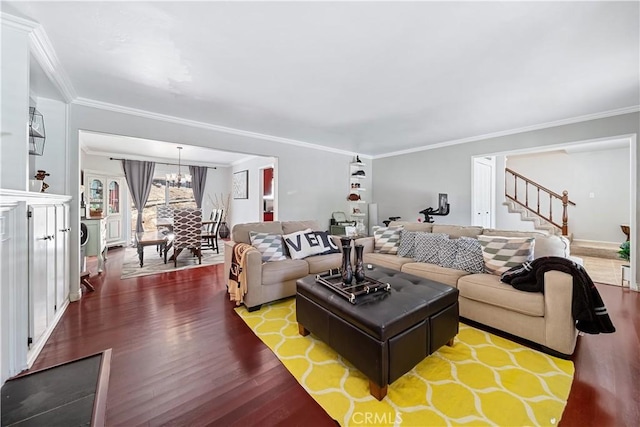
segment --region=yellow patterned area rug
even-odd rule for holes
[[[557,425],[563,412],[573,379],[574,367],[571,361],[556,358],[461,323],[453,348],[445,346],[425,359],[405,375],[389,386],[387,396],[380,402],[370,395],[367,378],[329,347],[311,334],[305,337],[299,335],[295,311],[295,298],[264,305],[261,310],[250,313],[243,306],[235,309],[238,314],[264,343],[271,349],[305,389],[329,414],[343,426],[392,425],[410,426],[495,425],[504,426]]]

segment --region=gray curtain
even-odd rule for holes
[[[122,160],[122,165],[129,190],[138,213],[136,228],[136,232],[143,232],[144,230],[142,223],[142,213],[149,196],[152,183],[155,166],[154,162],[127,160]]]
[[[189,171],[192,176],[192,188],[195,200],[198,208],[202,208],[202,203],[206,181],[207,173],[207,167],[189,166]]]

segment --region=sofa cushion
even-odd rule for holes
[[[533,260],[534,237],[510,237],[488,236],[478,236],[482,249],[485,266],[485,271],[489,273],[499,275],[511,268],[524,262]]]
[[[290,234],[294,232],[305,230],[306,229],[319,230],[323,229],[321,228],[316,221],[310,220],[304,221],[284,221],[280,224],[282,224],[282,234]]]
[[[414,254],[413,259],[416,261],[437,264],[439,260],[439,253],[441,242],[449,237],[444,234],[424,233],[420,233],[415,236]]]
[[[283,235],[282,238],[287,248],[289,255],[292,259],[303,259],[309,256],[320,254],[325,250],[321,240],[318,237],[314,231],[309,228],[306,229]]]
[[[414,262],[412,258],[400,257],[396,255],[375,253],[375,252],[364,253],[363,260],[365,264],[372,264],[400,271],[402,266],[403,265],[410,262]]]
[[[266,285],[281,284],[288,281],[295,280],[304,277],[309,274],[309,264],[304,260],[283,259],[283,260],[276,262],[270,262],[262,265],[262,285]]]
[[[401,226],[406,230],[410,231],[425,232],[431,232],[434,224],[430,223],[422,222],[397,221],[391,221],[389,225],[391,227]]]
[[[450,238],[469,237],[477,237],[483,232],[483,228],[479,226],[463,226],[451,225],[433,224],[432,232],[435,233],[447,234]]]
[[[234,225],[232,229],[232,240],[238,243],[244,243],[251,244],[251,240],[249,234],[250,231],[281,235],[283,234],[282,224],[278,221],[272,221],[274,222],[269,222],[247,223]]]
[[[252,247],[253,246],[261,252],[263,262],[279,261],[286,259],[283,249],[282,242],[282,235],[250,231],[249,233]]]
[[[326,254],[315,256],[308,257],[304,259],[308,264],[309,274],[316,274],[325,272],[331,269],[336,269],[341,267],[342,261],[342,254],[339,250],[338,253],[334,253]]]
[[[541,293],[520,291],[515,289],[510,285],[501,282],[500,277],[492,274],[472,274],[460,278],[458,282],[458,288],[460,292],[460,296],[483,303],[504,308],[508,310],[514,311],[528,315],[542,317],[545,312],[544,295]]]
[[[477,238],[461,237],[457,241],[457,250],[454,262],[451,268],[465,271],[469,273],[484,273],[484,262],[481,244]]]
[[[417,262],[411,262],[409,263],[405,263],[401,268],[401,272],[414,275],[446,284],[450,286],[456,287],[459,278],[469,274],[468,272],[451,268],[442,267],[436,264]]]
[[[555,256],[567,258],[570,256],[570,242],[565,236],[549,235],[548,233],[540,231],[517,231],[490,229],[485,229],[481,235],[508,237],[535,237],[534,259],[549,256]]]
[[[375,243],[375,252],[386,254],[397,254],[399,241],[400,241],[400,234],[403,229],[402,227],[373,227]]]

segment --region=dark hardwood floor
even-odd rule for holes
[[[109,348],[113,349],[107,408],[107,426],[160,425],[200,426],[205,425],[320,425],[335,426],[334,422],[304,390],[265,345],[258,339],[235,313],[226,293],[222,265],[124,280],[119,280],[124,249],[110,250],[105,273],[96,277],[96,260],[90,257],[88,265],[94,274],[91,279],[97,291],[85,295],[79,303],[72,302],[32,368],[39,369]],[[640,417],[639,385],[640,381],[640,294],[614,286],[597,285],[617,329],[616,334],[580,336],[574,358],[576,374],[561,426],[636,426]]]

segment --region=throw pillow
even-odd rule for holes
[[[485,272],[493,274],[500,275],[511,268],[524,262],[533,260],[534,238],[518,237],[504,237],[484,236],[480,235],[478,239],[482,247],[483,257],[485,265]]]
[[[414,253],[413,257],[415,261],[436,264],[439,262],[439,253],[441,242],[448,238],[449,235],[437,233],[418,233],[415,238]]]
[[[460,237],[457,241],[457,250],[454,262],[452,268],[475,274],[478,273],[483,273],[485,268],[484,265],[482,247],[478,239],[467,237]]]
[[[319,254],[324,251],[324,247],[315,232],[310,229],[305,229],[305,230],[283,235],[283,239],[289,252],[290,257],[293,259],[302,259],[310,256]]]
[[[320,254],[341,253],[340,249],[331,237],[328,231],[316,231],[315,233],[323,249],[323,250]]]
[[[451,268],[454,264],[456,255],[458,248],[458,239],[445,239],[440,241],[440,245],[438,253],[438,265],[444,267]]]
[[[399,242],[397,255],[401,257],[407,257],[412,258],[414,251],[415,237],[418,232],[414,231],[408,231],[404,228],[401,233]]]
[[[262,261],[264,262],[277,261],[285,259],[282,243],[282,236],[280,235],[250,231],[249,234],[252,246],[254,246],[262,255]]]
[[[400,234],[403,229],[402,227],[374,227],[374,239],[375,241],[374,252],[386,254],[397,254],[398,250],[398,246],[400,239]]]

